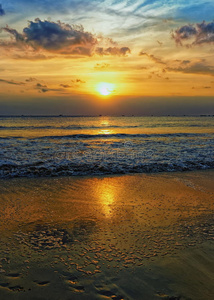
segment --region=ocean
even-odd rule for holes
[[[119,117],[100,116],[96,117],[71,117],[60,116],[56,117],[0,117],[0,178],[28,177],[76,176],[91,175],[118,174],[163,172],[182,171],[214,168],[214,163],[214,138],[214,117],[195,117],[127,117],[123,116]]]
[[[213,191],[214,171],[209,169],[214,168],[213,155],[214,117],[66,117],[0,117],[0,124],[0,259],[0,299],[23,300],[39,299],[54,300],[65,299],[82,300],[107,299],[178,299],[213,300],[213,277],[211,272],[214,268],[213,250],[214,232],[214,212]]]

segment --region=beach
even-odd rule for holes
[[[1,196],[0,201],[1,208],[0,227],[1,240],[0,255],[0,299],[68,300],[73,299],[178,299],[212,300],[214,296],[213,282],[214,278],[214,268],[213,247],[214,243],[213,196],[214,189],[213,185],[214,175],[213,170],[200,170],[202,171],[141,174],[45,178],[24,178],[0,179]]]
[[[0,300],[214,300],[214,70],[214,1],[102,0],[65,0],[59,1],[43,0],[10,0],[0,2],[0,217]]]

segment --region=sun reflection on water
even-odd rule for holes
[[[108,128],[110,126],[110,122],[108,118],[105,118],[101,120],[100,123],[100,127],[105,127],[102,129],[100,129],[99,134],[109,135],[113,133],[113,131]]]
[[[109,120],[107,119],[102,119],[101,123],[100,121],[101,126],[109,126]]]
[[[101,129],[103,130],[100,130],[100,134],[104,134],[107,135],[112,134],[112,130],[105,129]]]

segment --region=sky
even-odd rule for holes
[[[60,1],[44,0],[0,0],[0,115],[18,115],[23,114],[38,115],[51,115],[64,114],[68,115],[127,114],[143,115],[182,114],[214,114],[214,0],[208,0],[113,0],[64,0]]]

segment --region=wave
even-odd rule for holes
[[[188,171],[214,168],[214,161],[207,161],[200,160],[196,161],[188,161],[177,163],[148,163],[128,164],[127,162],[119,163],[106,162],[106,163],[101,162],[99,163],[78,163],[66,162],[50,164],[46,165],[42,162],[38,162],[33,164],[29,164],[19,165],[12,163],[5,163],[0,166],[0,178],[28,177],[49,177],[72,176],[79,176],[98,175],[142,173],[174,172],[178,171],[182,172],[184,171]]]
[[[62,135],[45,136],[39,137],[30,138],[27,140],[38,140],[51,139],[55,140],[70,139],[77,139],[81,140],[90,139],[106,139],[117,138],[121,139],[140,138],[185,138],[204,137],[208,137],[212,138],[214,134],[210,133],[176,133],[156,134],[130,134],[120,133],[117,133],[113,134],[82,134]],[[0,140],[21,139],[26,139],[25,137],[19,136],[12,136],[10,137],[0,137]]]
[[[94,134],[96,135],[90,134],[76,134],[70,135],[56,136],[46,136],[38,138],[39,139],[85,139],[108,138],[125,138],[123,139],[130,138],[144,138],[163,137],[205,137],[210,136],[213,134],[201,133],[177,133],[157,134],[130,134],[120,133],[116,133],[114,134]]]
[[[67,126],[0,126],[0,130],[39,130],[50,129],[69,130],[81,130],[88,129],[86,130],[93,129],[102,129],[119,128],[123,128],[125,129],[132,128],[143,127],[140,125],[136,125],[130,126],[132,125],[126,126],[112,125],[96,126],[92,126],[78,125],[80,126],[74,125],[69,125]]]
[[[73,125],[75,126],[0,126],[0,130],[33,130],[56,129],[84,129],[86,128],[81,126],[77,126]]]
[[[49,125],[43,126],[0,126],[0,130],[34,130],[32,131],[41,130],[83,130],[104,129],[122,129],[143,128],[157,128],[161,127],[165,128],[168,127],[172,128],[181,127],[183,128],[188,127],[200,127],[198,128],[205,127],[214,127],[214,125],[210,124],[209,125],[205,124],[187,124],[189,125],[178,123],[180,124],[165,124],[161,123],[159,124],[148,124],[128,125],[105,125],[97,126],[91,125],[93,126],[79,125],[58,126]]]

